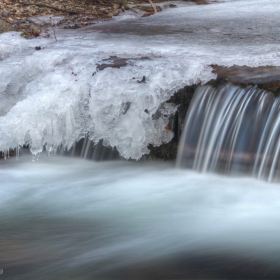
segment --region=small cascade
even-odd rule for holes
[[[250,174],[254,177],[270,181],[274,181],[280,178],[278,171],[280,167],[279,157],[280,147],[280,98],[275,98],[273,94],[254,87],[243,88],[229,84],[215,88],[208,86],[203,86],[198,88],[192,100],[186,119],[183,132],[181,138],[177,158],[177,166],[183,168],[188,168],[203,172],[217,172],[229,174]]]
[[[105,147],[102,142],[103,141],[99,141],[98,144],[94,145],[94,144],[91,140],[87,138],[83,138],[74,145],[69,151],[65,149],[62,149],[58,150],[57,154],[69,156],[74,157],[78,157],[86,159],[90,159],[95,161],[110,160],[121,159],[121,158],[118,152],[110,147]]]

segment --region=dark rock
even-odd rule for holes
[[[8,11],[4,9],[2,12],[2,16],[4,17],[8,17],[9,13]]]
[[[175,160],[177,152],[178,144],[178,143],[171,141],[173,142],[166,143],[161,145],[157,147],[150,145],[148,147],[150,151],[149,157],[153,159],[173,160]]]
[[[146,83],[146,78],[147,77],[143,76],[141,81],[139,80],[136,82],[141,83]]]

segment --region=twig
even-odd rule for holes
[[[152,7],[154,11],[154,15],[155,14],[157,13],[157,9],[153,2],[151,1],[153,0],[148,0]]]
[[[54,35],[54,37],[57,43],[57,41],[56,32],[54,26],[52,17],[50,17],[50,25],[53,31]]]
[[[44,7],[59,11],[64,12],[66,12],[70,14],[79,14],[79,12],[63,9],[58,8],[53,6],[39,3],[31,3],[19,2],[20,4],[25,5],[31,5],[35,6]]]
[[[57,43],[57,41],[58,41],[56,36],[56,32],[53,25],[52,18],[51,16],[50,19],[50,23],[44,22],[46,21],[41,20],[35,16],[33,17],[35,18],[39,21],[50,26],[51,26],[51,27],[53,31],[54,37]]]

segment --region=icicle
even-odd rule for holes
[[[54,153],[54,150],[52,145],[46,145],[47,156],[48,160],[50,159],[51,155],[55,154]]]
[[[16,150],[16,159],[18,162],[19,158],[19,151],[20,147],[18,143],[17,145]]]
[[[38,154],[33,154],[32,159],[33,163],[34,162],[39,160],[40,153],[36,153]]]

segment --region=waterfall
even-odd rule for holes
[[[273,94],[252,86],[244,88],[228,84],[215,88],[208,86],[203,86],[198,88],[193,98],[188,112],[186,118],[183,132],[181,138],[177,158],[177,167],[190,168],[202,172],[220,172],[228,174],[250,174],[255,177],[272,181],[277,179],[278,172],[280,165],[278,160],[280,148],[279,134],[280,130],[280,98],[275,98]]]
[[[86,159],[90,159],[95,161],[112,160],[116,160],[116,159],[120,160],[122,159],[119,154],[116,150],[110,147],[105,147],[102,142],[103,141],[99,141],[98,144],[94,145],[94,143],[88,138],[83,138],[74,145],[69,151],[65,149],[60,149],[58,152],[59,155],[64,155],[74,157],[78,157]]]

